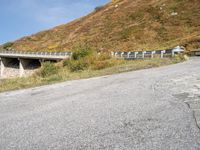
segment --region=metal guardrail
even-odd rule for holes
[[[146,51],[142,51],[126,52],[111,52],[111,55],[114,57],[120,58],[133,59],[149,58],[154,58],[156,56],[160,56],[162,58],[165,56],[174,56],[175,53],[178,53],[176,52],[172,49],[168,49],[166,50],[162,50]]]
[[[72,53],[73,52],[31,52],[15,51],[7,51],[4,50],[0,51],[0,56],[5,56],[10,57],[8,56],[12,57],[10,56],[15,57],[15,56],[18,57],[26,57],[41,58],[54,58],[63,59],[69,57],[71,57]]]
[[[72,54],[72,52],[31,52],[17,51],[7,51],[3,50],[5,51],[0,51],[0,54],[17,54],[30,55],[34,55],[49,56],[71,56]]]

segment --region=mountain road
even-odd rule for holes
[[[136,71],[87,79],[70,81],[56,84],[16,91],[6,92],[0,94],[0,150],[43,150],[94,150],[98,149],[117,150],[200,150],[200,58],[192,58],[185,62],[163,67]]]

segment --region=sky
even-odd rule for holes
[[[95,7],[100,6],[106,4],[110,0],[0,0],[0,44],[8,42],[13,41],[24,36],[32,34],[43,30],[48,29],[61,24],[69,22],[75,19],[88,14],[93,11]]]

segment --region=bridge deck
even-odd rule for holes
[[[65,59],[71,56],[72,53],[70,52],[28,52],[12,51],[0,51],[0,57],[13,58],[17,58],[32,59],[43,59],[56,60],[60,60]]]

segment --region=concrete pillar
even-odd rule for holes
[[[1,79],[4,75],[5,66],[1,57],[0,59],[1,71],[0,75]]]
[[[18,59],[19,61],[19,76],[22,77],[25,75],[25,71],[27,67],[31,62],[33,60],[24,59],[20,59],[22,58]]]
[[[7,58],[1,58],[1,76],[0,76],[2,79],[5,75],[5,69],[7,66],[12,60],[13,59]]]
[[[42,66],[42,62],[43,63],[46,61],[44,59],[40,59],[39,61]]]
[[[22,77],[24,76],[25,72],[25,61],[23,59],[19,59],[19,76]]]

